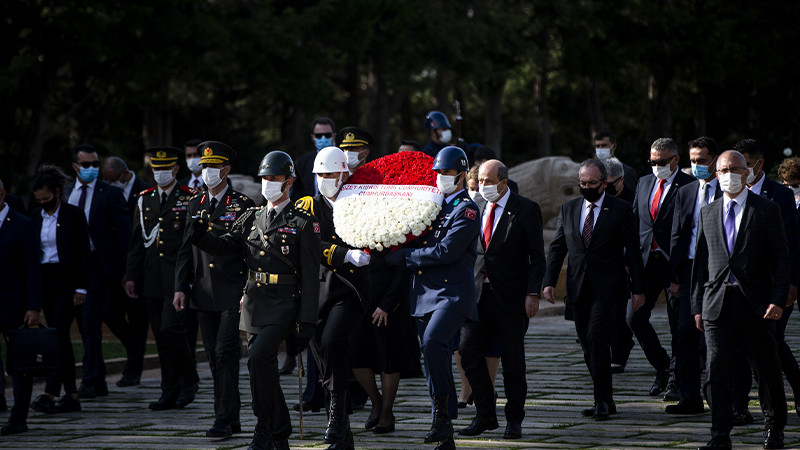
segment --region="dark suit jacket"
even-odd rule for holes
[[[40,310],[42,298],[40,260],[40,238],[35,227],[30,219],[6,206],[9,210],[7,216],[0,229],[0,325],[4,328],[21,325],[27,310]]]
[[[581,292],[584,288],[594,301],[613,302],[628,298],[630,293],[644,294],[643,265],[636,239],[635,222],[630,204],[613,196],[605,195],[588,247],[584,246],[582,236],[583,224],[579,224],[584,197],[576,198],[562,205],[554,239],[550,246],[547,258],[547,266],[544,279],[544,286],[556,286],[564,258],[569,254],[567,273],[567,304],[575,305]],[[626,266],[630,273],[630,286],[627,273]]]
[[[315,194],[315,174],[312,173],[314,161],[318,151],[312,151],[304,154],[298,158],[295,164],[296,179],[292,187],[291,199],[294,201],[306,196],[313,197]]]
[[[72,291],[79,289],[88,289],[89,283],[87,270],[90,250],[88,228],[85,215],[79,208],[62,200],[58,214],[56,234],[56,245],[59,259],[60,267],[68,273],[64,279],[69,283],[68,289]],[[37,235],[40,235],[43,222],[41,207],[32,211],[32,219],[35,226]]]
[[[660,248],[669,255],[671,242],[672,224],[674,212],[674,200],[680,187],[692,182],[696,179],[678,169],[671,186],[661,202],[656,219],[653,221],[650,215],[650,196],[657,181],[656,177],[651,173],[639,179],[636,192],[636,197],[633,204],[633,213],[638,219],[639,243],[643,261],[647,263],[653,238]]]
[[[95,247],[96,252],[107,274],[115,283],[122,278],[126,262],[128,245],[130,240],[132,224],[122,190],[97,179],[93,195],[88,223],[90,237]]]
[[[694,213],[698,195],[699,181],[697,180],[683,186],[679,189],[675,199],[670,246],[671,281],[675,283],[680,283],[682,265],[685,264],[690,248],[692,231],[694,226]],[[718,199],[723,195],[718,182],[716,185],[714,199]]]
[[[635,199],[635,185],[633,188],[629,188],[624,182],[621,194],[617,197],[624,200],[633,206]]]
[[[541,212],[537,203],[511,192],[502,214],[493,232],[487,249],[483,247],[483,239],[479,239],[478,250],[479,255],[478,260],[486,270],[492,288],[497,294],[496,298],[499,306],[506,312],[525,314],[525,294],[539,294],[545,269],[545,261]]]
[[[701,314],[704,320],[714,321],[719,318],[729,275],[732,271],[757,318],[762,317],[770,303],[783,308],[787,300],[790,277],[789,255],[784,228],[776,225],[782,221],[779,205],[749,192],[732,254],[728,254],[723,218],[723,197],[700,210],[696,254],[692,272],[691,306],[692,314]]]
[[[632,167],[628,165],[621,161],[623,168],[624,181],[623,179],[623,185],[635,193],[638,181],[638,176],[636,170]]]
[[[21,214],[26,215],[26,209],[24,203],[20,197],[7,193],[5,199],[6,204],[13,210]]]
[[[785,186],[770,179],[765,179],[763,183],[760,195],[771,200],[779,205],[782,217],[788,245],[791,269],[790,278],[790,283],[799,287],[800,277],[800,230],[797,219],[793,192]]]
[[[136,176],[132,187],[129,195],[127,199],[125,199],[128,211],[131,218],[132,223],[136,218],[135,216],[138,198],[140,193],[145,190],[151,187],[140,178],[141,177]]]

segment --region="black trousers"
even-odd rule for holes
[[[490,284],[484,283],[478,307],[479,321],[466,321],[462,327],[459,351],[462,358],[462,366],[472,389],[478,415],[489,416],[496,416],[496,403],[494,395],[494,389],[485,359],[491,350],[496,338],[500,351],[506,400],[505,415],[508,423],[521,423],[525,416],[524,405],[527,393],[526,370],[524,339],[529,323],[526,313],[511,313],[502,309]]]
[[[582,289],[573,308],[576,332],[584,354],[584,359],[592,378],[594,395],[595,400],[609,402],[613,401],[612,377],[610,364],[611,358],[611,335],[612,317],[617,303],[626,301],[620,298],[614,301],[605,301],[596,299],[588,289]]]
[[[214,407],[216,420],[226,424],[238,423],[240,419],[240,395],[238,387],[239,383],[239,362],[241,354],[241,339],[238,328],[240,315],[238,309],[218,311],[197,311],[197,319],[202,332],[203,343],[214,382]]]
[[[347,391],[351,372],[349,346],[350,336],[356,329],[363,316],[364,312],[358,299],[354,297],[344,298],[333,305],[327,314],[322,313],[319,318],[311,348],[318,365],[324,387],[331,392],[338,392]]]
[[[111,285],[111,303],[103,319],[109,329],[121,342],[126,350],[126,363],[122,371],[123,376],[140,377],[142,373],[150,315],[147,309],[146,302],[142,302],[141,299],[133,299],[127,296],[119,283]]]
[[[121,282],[121,280],[110,280],[96,252],[92,252],[90,256],[89,269],[89,286],[85,302],[81,307],[76,317],[83,343],[84,350],[83,365],[83,378],[82,383],[90,386],[105,385],[106,368],[102,352],[102,323],[112,304],[111,297],[112,284]],[[128,343],[126,338],[122,344]]]
[[[197,383],[199,379],[186,336],[186,330],[184,326],[185,313],[176,311],[172,303],[172,297],[162,298],[145,298],[146,309],[156,342],[161,370],[161,389],[164,396],[177,398],[182,388]]]
[[[74,305],[73,298],[74,291],[67,286],[71,285],[64,280],[65,272],[62,264],[58,263],[41,264],[42,279],[48,281],[42,284],[42,307],[47,324],[51,327],[56,329],[58,336],[60,367],[58,373],[47,377],[46,381],[45,392],[56,397],[61,395],[62,383],[66,395],[77,393],[76,380],[75,359],[70,336],[70,329],[75,318],[77,309]]]
[[[631,352],[635,344],[633,340],[633,333],[627,323],[628,300],[615,303],[612,314],[611,343],[611,363],[626,367]]]
[[[732,400],[734,378],[733,369],[734,350],[738,347],[744,348],[747,358],[757,375],[759,386],[759,398],[766,425],[780,431],[784,429],[787,418],[786,402],[777,347],[774,336],[775,330],[775,321],[764,319],[755,315],[739,287],[733,286],[725,289],[724,305],[719,318],[714,321],[704,320],[707,348],[707,376],[705,390],[712,412],[712,437],[728,436],[732,428]]]
[[[28,414],[32,396],[33,378],[29,376],[12,376],[14,402],[8,422],[13,425],[22,425],[26,424]],[[2,362],[3,356],[0,351],[0,393],[4,393],[6,385]],[[18,328],[20,324],[4,324],[0,323],[0,334],[4,334],[9,330]]]
[[[698,330],[691,309],[690,294],[692,261],[688,260],[681,268],[681,280],[680,297],[672,300],[676,309],[675,313],[677,321],[674,350],[675,358],[676,383],[679,389],[682,400],[701,400],[701,380],[702,370],[700,352],[701,344],[704,338],[703,333]]]
[[[252,407],[255,415],[260,422],[266,424],[274,439],[286,439],[291,435],[292,429],[289,413],[281,387],[278,373],[277,358],[278,348],[289,333],[287,328],[275,325],[261,327],[259,334],[248,334],[248,345],[249,353],[248,366],[252,395]]]
[[[661,345],[658,335],[650,322],[651,313],[660,294],[667,291],[669,284],[669,274],[671,269],[669,263],[659,251],[651,251],[645,270],[645,304],[628,317],[630,327],[636,337],[650,364],[659,372],[670,370],[670,358],[667,352]]]

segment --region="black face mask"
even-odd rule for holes
[[[591,203],[593,203],[600,199],[603,193],[599,190],[602,184],[594,188],[580,188],[582,194],[585,199]]]
[[[615,184],[611,183],[609,183],[606,188],[606,192],[607,192],[612,196],[616,196],[617,194],[617,190]]]
[[[56,207],[58,200],[57,196],[53,196],[49,201],[39,203],[43,210],[48,212],[54,210]]]

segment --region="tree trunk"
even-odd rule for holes
[[[373,112],[370,118],[370,130],[377,142],[373,144],[370,153],[370,160],[385,155],[392,151],[389,149],[390,133],[390,128],[389,124],[390,114],[389,104],[390,100],[389,94],[389,90],[385,76],[378,70],[374,73],[375,85],[375,98],[373,102]]]
[[[497,152],[498,158],[502,158],[502,142],[503,132],[502,105],[505,83],[505,78],[498,77],[486,83],[485,133],[485,144]]]
[[[590,76],[587,81],[588,88],[587,93],[588,109],[592,136],[589,138],[593,138],[597,132],[607,129],[608,127],[604,119],[600,98],[598,86],[598,83],[595,77]]]
[[[706,100],[702,89],[698,89],[698,92],[694,96],[694,106],[695,106],[694,116],[695,136],[705,136],[707,132]]]
[[[650,102],[650,116],[651,120],[650,129],[650,141],[663,137],[670,137],[672,132],[671,100],[672,74],[667,70],[657,74],[651,75],[649,96]]]
[[[450,101],[450,94],[446,77],[443,67],[437,67],[437,74],[435,82],[435,90],[434,94],[436,99],[436,105],[434,109],[441,111],[449,118],[450,116],[448,113]]]
[[[531,157],[542,157],[551,155],[551,136],[547,89],[547,72],[544,68],[541,73],[536,76],[534,80],[534,93],[536,116],[538,127],[537,148],[533,150]]]

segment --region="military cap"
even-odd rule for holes
[[[183,155],[183,150],[174,147],[164,146],[155,146],[145,149],[145,153],[150,155],[151,167],[155,169],[168,168],[177,164],[179,156]]]
[[[197,150],[201,157],[200,164],[216,164],[229,163],[236,158],[237,154],[231,147],[221,142],[215,141],[206,141],[201,143],[197,146]]]
[[[366,130],[358,127],[346,127],[339,130],[337,137],[338,147],[344,150],[349,147],[358,147],[365,146],[370,147],[375,141],[374,137]]]

